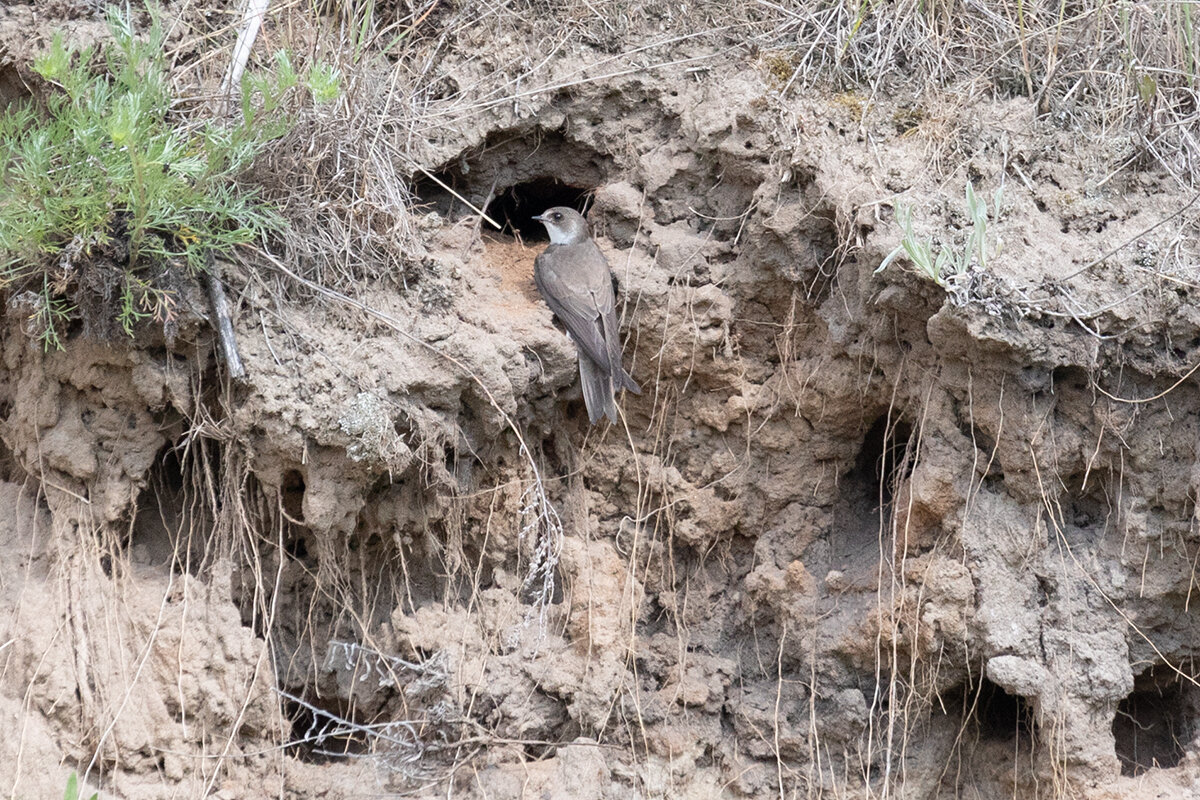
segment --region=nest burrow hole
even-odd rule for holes
[[[1197,708],[1200,703],[1200,691],[1193,680],[1188,680],[1176,670],[1164,665],[1156,665],[1135,678],[1133,691],[1118,704],[1112,727],[1116,754],[1120,762],[1123,776],[1135,776],[1156,768],[1175,767],[1182,759],[1196,732]]]
[[[527,241],[549,240],[544,225],[531,218],[552,207],[566,206],[586,214],[590,199],[590,189],[565,183],[555,178],[548,177],[536,179],[512,186],[497,195],[488,205],[485,211],[490,218],[502,225],[501,234],[519,237]]]
[[[289,469],[283,475],[280,487],[280,500],[282,508],[293,524],[302,523],[304,519],[303,504],[306,485],[302,473],[295,469]]]
[[[205,506],[192,502],[189,496],[189,482],[177,443],[171,442],[161,447],[148,473],[146,483],[139,493],[127,539],[121,543],[128,551],[134,562],[146,566],[169,566],[178,573],[186,572],[196,575],[204,555],[203,537],[195,534],[211,527],[212,521]],[[198,447],[216,447],[209,443],[199,443]]]
[[[368,746],[362,731],[355,729],[358,724],[344,704],[326,700],[316,701],[310,700],[300,701],[288,698],[283,701],[283,711],[291,726],[291,737],[285,748],[286,752],[301,761],[312,763],[326,763],[347,755],[361,755],[367,752]],[[346,725],[348,719],[352,724]]]
[[[419,207],[451,219],[477,214],[480,210],[502,227],[498,232],[485,223],[484,229],[487,233],[543,242],[548,238],[542,225],[531,218],[552,207],[567,206],[586,214],[594,188],[605,183],[609,172],[609,159],[595,150],[567,139],[561,132],[497,131],[489,135],[483,145],[462,153],[433,172],[415,174],[412,189]]]
[[[953,713],[954,707],[959,707],[964,728],[973,732],[979,742],[991,742],[1014,743],[1019,749],[1028,752],[1034,743],[1037,731],[1033,711],[1025,697],[1010,693],[984,676],[977,684],[973,682],[961,685],[944,696],[943,705],[948,713]]]
[[[31,97],[31,93],[15,64],[7,63],[0,65],[0,110],[5,110],[14,102],[26,100]]]
[[[866,500],[881,508],[888,508],[892,501],[896,485],[911,472],[912,464],[908,456],[908,448],[912,433],[912,425],[901,419],[884,413],[866,432],[851,475],[851,480],[860,487],[867,487]]]
[[[1032,711],[1026,699],[1018,695],[1011,694],[995,683],[985,678],[981,682],[977,691],[974,715],[981,738],[997,741],[1011,741],[1015,740],[1032,743],[1035,729]]]

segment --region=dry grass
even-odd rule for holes
[[[954,89],[967,101],[973,95],[1026,96],[1036,101],[1037,114],[1056,126],[1097,137],[1133,137],[1135,145],[1123,165],[1157,163],[1184,185],[1192,185],[1198,145],[1197,79],[1200,75],[1200,45],[1195,36],[1196,10],[1186,3],[1165,2],[1001,3],[802,3],[788,8],[759,1],[775,11],[777,27],[768,36],[769,62],[785,96],[792,89],[830,84],[868,88],[873,96],[905,97]]]
[[[482,133],[534,111],[551,96],[616,76],[679,64],[757,66],[785,104],[813,90],[855,89],[875,98],[924,100],[932,93],[966,104],[983,95],[1030,97],[1046,123],[1088,135],[1128,141],[1113,168],[1156,164],[1190,186],[1200,145],[1197,134],[1200,45],[1194,34],[1194,12],[1188,3],[1087,2],[1074,4],[980,3],[753,2],[643,3],[603,0],[565,4],[418,1],[392,6],[348,0],[314,7],[296,2],[273,5],[248,69],[267,69],[273,50],[287,48],[299,66],[319,58],[337,65],[343,80],[340,100],[318,111],[298,103],[294,127],[260,163],[252,179],[266,185],[293,225],[276,250],[300,273],[332,287],[359,278],[385,279],[410,288],[429,268],[423,256],[413,181],[482,139]],[[176,51],[181,83],[207,87],[219,82],[236,30],[191,16],[185,12],[176,24],[186,32]]]

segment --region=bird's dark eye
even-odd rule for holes
[[[557,212],[553,214],[553,218],[557,221],[557,220],[561,220],[564,216],[560,213]]]

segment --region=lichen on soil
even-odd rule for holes
[[[36,347],[7,295],[0,350],[0,788],[14,798],[59,796],[72,770],[103,797],[692,798],[1200,797],[1200,617],[1196,616],[1200,325],[1196,211],[1181,173],[1062,110],[1072,97],[997,85],[939,92],[898,82],[884,93],[795,79],[801,50],[744,48],[731,32],[673,36],[684,18],[601,3],[602,25],[584,3],[522,14],[558,13],[558,27],[470,16],[464,3],[389,5],[404,56],[363,58],[332,118],[309,115],[254,172],[294,220],[277,254],[221,265],[248,380],[227,380],[199,289],[184,296],[174,337],[146,324],[134,338],[68,337],[61,352]],[[644,392],[622,396],[623,426],[588,426],[572,346],[532,287],[537,229],[525,219],[552,204],[583,204],[618,285],[627,366]],[[0,99],[38,93],[31,57],[58,29],[85,40],[103,29],[86,3],[0,8]],[[911,207],[920,234],[957,248],[970,228],[962,193],[968,180],[993,206],[989,260],[943,287],[900,258],[877,270],[902,239],[896,210]],[[205,48],[231,47],[237,15],[175,3],[162,11],[176,24],[181,80],[216,86]],[[356,3],[333,4],[298,28],[273,11],[259,49],[336,41]],[[507,224],[494,232],[476,211]]]

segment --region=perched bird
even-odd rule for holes
[[[570,207],[554,207],[532,218],[543,223],[549,234],[551,245],[535,259],[534,280],[543,299],[566,328],[577,349],[583,394],[590,421],[593,425],[604,416],[616,423],[618,416],[615,393],[623,388],[640,395],[640,388],[623,367],[611,272],[605,257],[592,239],[585,218]]]

